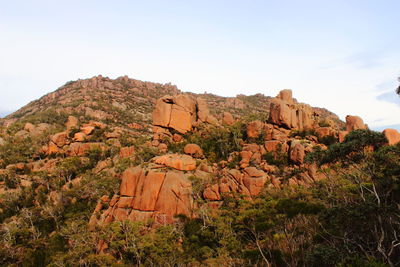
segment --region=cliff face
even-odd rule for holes
[[[261,94],[250,96],[239,95],[233,99],[207,94],[184,93],[172,85],[138,81],[125,76],[114,80],[100,76],[89,79],[71,82],[31,103],[0,121],[0,217],[3,229],[23,222],[27,212],[50,224],[49,228],[42,233],[43,237],[65,233],[61,230],[75,221],[80,221],[91,231],[123,221],[147,223],[151,229],[178,223],[183,218],[198,219],[216,212],[233,199],[253,203],[268,190],[286,190],[297,187],[307,188],[316,182],[326,178],[326,173],[314,163],[306,162],[307,154],[317,151],[324,151],[332,144],[344,141],[346,135],[355,130],[368,128],[358,116],[346,116],[346,122],[341,122],[336,115],[324,109],[311,107],[292,98],[292,90],[283,90],[275,97],[267,97]],[[392,146],[400,140],[400,134],[394,130],[388,129],[383,132]],[[97,253],[107,251],[108,245],[104,237],[95,239]]]

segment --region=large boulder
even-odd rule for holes
[[[196,169],[196,161],[192,157],[188,155],[172,154],[166,154],[168,155],[164,155],[153,158],[152,161],[157,164],[162,165],[173,168],[177,170],[186,171],[188,171]]]
[[[192,186],[187,176],[183,172],[171,171],[165,171],[153,169],[148,170],[137,167],[133,167],[123,171],[120,192],[120,196],[116,195],[109,203],[110,208],[103,212],[102,218],[103,222],[110,222],[114,220],[122,220],[127,219],[133,221],[144,221],[153,218],[156,222],[162,224],[174,222],[174,216],[178,214],[183,214],[191,217],[194,203],[193,201]]]
[[[53,142],[56,146],[61,148],[62,147],[69,143],[68,136],[69,135],[65,132],[55,133],[51,138],[51,142]]]
[[[276,98],[271,101],[270,108],[270,112],[269,121],[270,123],[289,128],[291,128],[292,122],[291,118],[292,114],[291,110],[288,104],[282,100]]]
[[[250,138],[258,138],[262,132],[263,124],[262,122],[257,120],[258,121],[253,121],[247,124],[246,129],[247,137]]]
[[[400,133],[395,129],[385,129],[383,132],[383,133],[386,137],[389,145],[394,145],[400,142]]]
[[[204,153],[200,146],[196,144],[187,144],[184,148],[184,153],[194,157],[196,158],[200,158],[204,157]]]
[[[218,123],[217,119],[211,115],[205,100],[201,98],[195,99],[189,95],[185,94],[181,94],[176,96],[165,96],[157,100],[155,108],[153,112],[153,125],[167,128],[171,128],[183,134],[189,131],[191,131],[193,126],[197,121],[217,125]]]
[[[197,99],[197,105],[198,111],[197,116],[198,114],[198,120],[201,122],[209,123],[210,124],[217,125],[218,123],[217,119],[212,115],[211,114],[208,108],[208,106],[206,100],[200,97],[198,98]]]
[[[292,141],[291,145],[290,146],[290,160],[294,163],[299,165],[304,163],[305,152],[305,148],[304,147],[300,142],[296,141]]]
[[[293,104],[294,102],[293,98],[292,97],[292,90],[288,89],[284,89],[286,90],[281,90],[278,95],[277,98],[278,98],[284,101],[289,104]]]
[[[363,129],[367,129],[367,127],[364,123],[362,119],[358,116],[347,115],[346,118],[346,130],[349,132],[354,130]]]
[[[222,120],[222,124],[228,125],[232,125],[236,122],[235,121],[231,113],[227,112],[224,112],[223,115]]]
[[[314,124],[313,114],[313,110],[310,105],[300,103],[296,103],[293,99],[291,90],[286,89],[280,92],[277,97],[272,99],[270,105],[270,109],[269,122],[276,125],[289,129],[303,130],[312,128]]]
[[[78,128],[79,124],[79,123],[78,119],[74,116],[69,116],[67,120],[66,125],[67,130],[70,130],[75,128],[76,129]]]
[[[155,108],[153,112],[153,125],[158,126],[174,129],[181,133],[185,133],[191,130],[194,122],[196,121],[196,102],[193,98],[188,95],[179,95],[173,97],[169,96],[165,96],[157,100]]]
[[[95,143],[86,143],[74,142],[76,143],[71,143],[67,151],[67,155],[70,156],[84,156],[86,155],[88,151],[96,149],[98,149],[102,151],[106,150],[106,147],[104,143],[99,143],[101,142]]]

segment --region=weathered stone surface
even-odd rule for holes
[[[223,115],[222,120],[222,124],[228,125],[232,125],[236,122],[235,121],[231,113],[227,112],[224,112]]]
[[[192,115],[187,111],[178,106],[174,105],[173,106],[171,112],[171,116],[170,120],[169,127],[174,129],[181,133],[185,133],[191,130],[192,128],[193,123],[192,119]]]
[[[291,90],[282,90],[276,98],[272,99],[270,106],[270,111],[269,122],[276,125],[290,129],[295,129],[302,130],[312,128],[314,123],[313,116],[313,111],[311,107],[307,104],[295,103],[291,96]]]
[[[354,130],[363,129],[367,129],[367,127],[364,123],[362,119],[358,116],[354,116],[348,115],[346,117],[346,130],[349,132]]]
[[[196,158],[200,158],[204,157],[204,155],[203,151],[199,145],[195,144],[187,144],[184,148],[184,153]]]
[[[277,98],[278,98],[290,104],[293,104],[294,102],[293,98],[292,97],[292,90],[288,89],[284,89],[286,90],[281,90],[278,95]]]
[[[71,143],[67,151],[67,154],[70,156],[84,156],[90,150],[95,149],[99,149],[103,151],[106,149],[105,144],[103,143],[81,143],[75,142],[77,143]]]
[[[267,152],[271,152],[278,151],[281,146],[282,146],[282,142],[277,140],[271,140],[269,141],[265,141],[265,144],[264,145]]]
[[[173,102],[172,97],[166,96],[165,97],[158,99],[156,103],[155,108],[153,112],[153,124],[156,125],[164,127],[169,127]]]
[[[208,108],[207,102],[202,98],[197,98],[197,106],[198,110],[197,114],[198,118],[199,121],[215,125],[219,124],[218,123],[217,119],[212,115],[211,114]]]
[[[142,211],[133,209],[130,213],[128,217],[128,220],[133,221],[139,221],[144,222],[148,221],[148,220],[153,218],[154,214],[154,212],[152,211]]]
[[[135,147],[133,146],[129,146],[131,147],[123,147],[120,149],[120,153],[119,154],[121,158],[128,158],[133,156],[135,152]]]
[[[86,135],[90,135],[95,129],[95,127],[90,125],[85,125],[87,126],[83,126],[80,128],[81,132],[85,134]]]
[[[124,196],[120,197],[119,202],[118,200],[117,207],[120,208],[128,208],[132,207],[133,197],[129,197]]]
[[[86,134],[82,132],[77,132],[79,133],[75,133],[73,139],[76,142],[84,142],[86,139]]]
[[[330,127],[318,127],[320,128],[316,128],[315,131],[318,136],[318,137],[323,138],[329,136],[333,136],[335,135],[335,131]]]
[[[137,123],[131,123],[127,125],[128,127],[132,129],[139,130],[143,129],[143,126]]]
[[[133,168],[129,168],[125,170],[122,174],[122,179],[120,187],[120,194],[123,196],[129,196],[133,197],[135,194],[136,190],[136,186],[139,180],[139,178],[142,174],[143,170],[139,167],[135,167]]]
[[[203,193],[203,197],[208,200],[215,201],[221,200],[221,197],[219,191],[219,187],[217,183],[206,188]]]
[[[179,170],[183,170],[187,171],[194,170],[196,167],[196,162],[191,156],[178,154],[169,154],[161,156],[160,156],[153,158],[153,161],[157,164],[163,165]]]
[[[181,214],[190,215],[193,207],[192,190],[191,184],[187,177],[181,173],[172,171],[168,171],[166,175],[165,180],[159,194],[159,196],[155,206],[155,209],[160,216],[162,219],[161,223],[169,223],[173,222],[173,216],[176,214]]]
[[[252,138],[258,138],[262,131],[263,125],[263,123],[262,122],[257,120],[258,121],[253,121],[247,124],[246,129],[247,137]]]
[[[251,196],[255,196],[259,194],[262,190],[263,189],[265,184],[268,180],[268,176],[263,172],[259,170],[249,170],[252,175],[256,175],[258,176],[253,176],[249,175],[246,171],[243,177],[243,182],[244,186],[248,189],[248,191]]]
[[[33,132],[35,129],[36,128],[34,124],[33,126],[33,124],[28,122],[28,124],[27,122],[24,126],[24,130],[29,132]]]
[[[270,113],[269,122],[274,123],[272,124],[280,125],[286,127],[291,128],[292,124],[292,112],[287,103],[282,100],[278,99],[274,99],[271,101],[270,108]]]
[[[383,132],[383,133],[386,137],[388,140],[388,144],[390,145],[394,145],[400,142],[400,133],[395,129],[385,129]]]
[[[133,208],[138,210],[145,211],[154,211],[157,200],[158,200],[160,191],[165,179],[166,173],[164,172],[159,172],[150,170],[146,176],[145,176],[144,180],[139,182],[135,192],[135,196],[136,196],[134,201]],[[144,177],[143,175],[139,177]]]
[[[61,148],[67,144],[68,144],[68,134],[65,132],[61,132],[56,134],[51,137],[51,141],[56,145]]]
[[[261,177],[265,175],[265,173],[261,170],[258,169],[254,167],[248,167],[244,169],[244,172],[250,176],[251,177]]]
[[[345,139],[346,135],[350,132],[346,131],[339,131],[338,136],[339,134],[339,142],[340,142],[342,143]]]
[[[196,121],[196,102],[193,98],[188,95],[182,94],[174,97],[166,96],[157,100],[155,109],[153,112],[153,124],[157,126],[172,128],[176,130],[181,133],[185,133],[191,130],[194,122]]]
[[[304,162],[305,152],[304,146],[299,142],[292,141],[292,143],[290,147],[290,160],[294,163],[298,164],[302,164]]]
[[[74,116],[69,116],[67,122],[66,121],[66,126],[67,130],[70,130],[74,128],[77,129],[79,125],[79,123],[78,119]]]

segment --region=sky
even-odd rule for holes
[[[206,92],[224,96],[247,95],[258,93],[274,96],[282,89],[292,89],[294,97],[303,102],[328,109],[344,119],[346,115],[360,115],[373,130],[391,126],[400,129],[400,98],[394,92],[398,84],[397,79],[400,74],[400,32],[398,20],[399,0],[338,0],[332,1],[310,0],[211,0],[158,0],[115,0],[111,1],[99,0],[0,0],[0,116],[17,109],[72,80],[89,78],[100,74],[112,78],[125,75],[140,80],[176,84],[180,90],[198,93]]]

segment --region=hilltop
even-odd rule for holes
[[[400,256],[397,234],[400,225],[397,217],[400,145],[400,135],[396,130],[387,129],[381,133],[370,131],[359,116],[349,115],[344,123],[330,111],[303,103],[293,98],[291,90],[283,90],[275,97],[258,94],[250,96],[223,97],[211,94],[184,93],[174,85],[139,81],[124,76],[116,79],[98,76],[88,79],[72,81],[0,120],[0,232],[2,236],[0,255],[2,265],[20,265],[31,261],[31,266],[105,266],[117,265],[174,266],[320,266],[382,264],[396,265]]]

